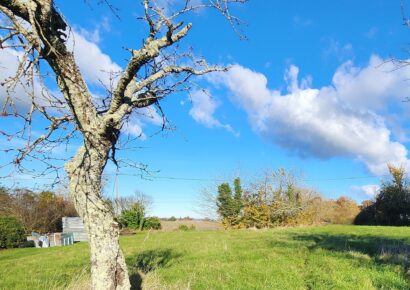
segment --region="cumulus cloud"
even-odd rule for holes
[[[361,68],[356,67],[350,62],[344,64],[335,73],[331,85],[315,89],[310,87],[311,79],[298,79],[298,68],[292,65],[284,76],[288,84],[288,92],[284,94],[277,90],[270,90],[267,85],[268,80],[264,75],[239,65],[234,65],[228,73],[219,75],[210,79],[214,83],[223,84],[229,89],[231,100],[246,111],[253,130],[267,140],[276,144],[302,157],[313,157],[326,159],[338,156],[352,158],[361,162],[374,174],[385,174],[387,162],[409,164],[407,157],[408,151],[404,145],[394,140],[391,132],[381,114],[377,114],[377,109],[388,100],[392,98],[399,99],[403,94],[410,93],[409,86],[403,80],[410,78],[410,70],[406,68],[402,70],[392,70],[384,66],[380,67],[381,59],[375,56],[370,59],[368,66]]]
[[[357,186],[352,186],[352,190],[369,198],[373,198],[378,194],[380,190],[380,186],[376,184],[367,184],[369,185]]]
[[[403,101],[410,93],[410,86],[408,81],[410,77],[410,69],[406,67],[399,69],[390,61],[386,61],[374,55],[370,57],[369,64],[365,67],[355,66],[353,62],[349,61],[341,65],[333,76],[332,82],[338,97],[352,106],[365,109],[369,108],[376,111],[385,108],[386,103],[390,100],[397,101]]]
[[[197,90],[199,91],[194,91],[191,95],[192,107],[189,112],[190,116],[197,122],[209,128],[222,128],[236,136],[239,136],[237,132],[233,129],[231,125],[227,124],[223,124],[218,120],[214,116],[214,114],[219,105],[219,104],[216,100],[212,98],[210,94],[206,92]]]
[[[23,53],[11,48],[0,49],[0,82],[5,82],[5,84],[0,86],[0,107],[3,107],[8,97],[12,99],[12,104],[8,101],[8,111],[10,112],[16,110],[22,114],[27,113],[27,111],[31,105],[31,96],[36,96],[36,103],[45,106],[50,105],[49,94],[43,90],[43,85],[35,75],[32,83],[26,75],[21,75],[16,83],[14,82],[20,63],[23,58]]]
[[[67,42],[68,46],[74,53],[75,59],[87,83],[95,85],[105,84],[103,85],[110,88],[111,81],[113,74],[117,74],[122,71],[122,68],[110,58],[110,56],[104,53],[97,44],[99,40],[99,35],[94,32],[87,32],[83,29],[79,31],[73,30],[73,32],[70,36]],[[94,34],[94,37],[89,36]]]
[[[75,59],[85,79],[88,84],[97,86],[102,83],[108,87],[110,86],[112,73],[117,73],[122,71],[121,67],[111,59],[109,55],[105,54],[97,44],[100,40],[99,33],[99,29],[89,32],[80,28],[77,30],[73,30],[67,41],[68,46],[74,53]],[[143,130],[147,125],[162,126],[162,119],[154,108],[146,108],[137,110],[124,126],[124,132],[133,136],[145,140],[147,137]],[[11,76],[14,76],[19,64],[22,54],[13,49],[2,49],[0,52],[0,79],[4,80]],[[17,85],[11,93],[13,94],[13,100],[20,110],[27,107],[30,102],[25,86]],[[0,105],[3,104],[7,93],[4,86],[0,86]],[[37,91],[36,96],[40,96],[40,85],[37,79],[34,86]],[[102,97],[97,93],[92,93],[96,101]],[[21,83],[27,82],[24,78]],[[105,21],[105,27],[109,23]],[[107,30],[108,26],[103,28]],[[54,93],[59,94],[59,92]]]
[[[99,40],[99,33],[95,31],[89,32],[83,29],[79,29],[79,31],[73,30],[67,42],[68,47],[73,51],[77,63],[87,83],[93,85],[100,85],[102,82],[105,86],[109,87],[111,81],[112,73],[117,73],[122,71],[121,67],[116,63],[106,54],[100,49],[97,43]],[[8,48],[0,50],[0,79],[4,80],[15,75],[21,59],[22,53],[12,49]],[[15,102],[23,105],[31,101],[27,97],[27,93],[23,85],[18,85],[13,91],[13,99],[17,101]],[[0,89],[0,98],[4,99],[6,95],[5,87],[1,86]],[[34,86],[40,88],[39,80]],[[20,83],[26,83],[26,79],[22,79]]]
[[[7,48],[0,50],[0,79],[2,82],[9,79],[11,77],[15,77],[22,54],[13,49]],[[19,107],[27,102],[27,93],[23,85],[19,84],[12,90],[7,93],[6,87],[2,85],[0,87],[0,106],[4,103],[8,93],[13,93],[13,100],[18,108]],[[25,84],[28,81],[26,77],[20,81]]]

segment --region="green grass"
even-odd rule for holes
[[[161,285],[160,289],[332,289],[410,289],[408,273],[410,248],[410,228],[383,227],[335,226],[275,229],[269,230],[152,232],[123,237],[121,243],[134,281],[139,281],[137,270],[146,279],[155,276]],[[0,289],[38,289],[63,288],[88,273],[88,246],[85,242],[68,247],[41,249],[20,249],[0,251]]]

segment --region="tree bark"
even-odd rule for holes
[[[79,214],[83,221],[88,234],[89,244],[91,255],[91,268],[92,288],[97,290],[104,289],[130,289],[130,284],[124,256],[119,246],[119,225],[114,219],[112,210],[108,203],[102,198],[101,191],[101,176],[107,160],[108,153],[108,149],[104,148],[87,148],[83,145],[72,160],[66,164],[65,168],[68,174],[70,191],[75,206]]]

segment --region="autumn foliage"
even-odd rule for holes
[[[359,206],[351,199],[347,197],[341,197],[336,200],[328,199],[323,198],[320,194],[313,190],[299,185],[297,178],[291,173],[287,172],[283,168],[266,174],[262,180],[251,184],[248,188],[243,189],[239,178],[234,179],[234,191],[228,183],[223,183],[218,186],[218,194],[216,200],[217,210],[223,224],[227,228],[247,228],[251,227],[260,228],[268,228],[278,226],[287,226],[306,225],[330,223],[337,224],[352,224],[355,218],[360,211]]]
[[[71,201],[68,200],[65,196],[49,191],[45,191],[37,192],[25,189],[19,188],[12,189],[0,188],[0,216],[11,217],[19,221],[23,226],[25,232],[29,233],[32,231],[43,233],[52,232],[58,232],[62,231],[61,218],[65,216],[77,216],[77,213]]]

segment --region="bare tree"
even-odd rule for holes
[[[159,101],[172,93],[191,90],[191,76],[202,75],[216,71],[226,71],[225,67],[211,66],[203,59],[196,59],[191,52],[182,51],[178,43],[187,36],[192,27],[191,23],[185,24],[181,19],[187,19],[188,15],[199,9],[209,8],[219,11],[232,25],[236,31],[239,21],[229,13],[230,4],[243,3],[247,0],[215,0],[201,1],[181,0],[179,8],[172,13],[161,8],[152,0],[142,0],[142,20],[150,30],[139,49],[129,49],[131,56],[125,68],[120,72],[113,72],[113,87],[107,89],[107,96],[104,100],[97,102],[90,92],[67,42],[71,33],[67,22],[51,0],[0,0],[1,19],[0,24],[0,48],[7,50],[17,56],[20,64],[14,75],[1,81],[1,85],[6,89],[7,95],[1,110],[1,116],[14,118],[20,121],[21,127],[14,131],[1,129],[0,134],[7,138],[18,138],[16,143],[23,146],[9,148],[7,152],[15,152],[13,163],[19,171],[25,172],[30,169],[23,164],[28,160],[35,160],[44,164],[43,174],[58,172],[58,160],[53,155],[53,149],[75,138],[82,140],[82,144],[75,154],[64,166],[69,180],[69,190],[77,211],[82,218],[87,229],[91,254],[91,267],[92,285],[94,289],[130,289],[130,284],[124,257],[118,242],[119,228],[113,217],[112,207],[101,197],[101,177],[108,161],[111,160],[118,165],[115,155],[119,143],[121,129],[132,113],[149,106],[156,105],[160,110]],[[51,73],[55,78],[62,95],[51,93],[44,84],[43,78]],[[46,131],[40,135],[32,133],[33,121],[39,118],[49,122]],[[18,108],[23,94],[28,100],[28,108]],[[25,88],[23,92],[16,92],[19,87]]]
[[[137,191],[135,191],[133,195],[127,196],[122,196],[118,198],[112,199],[112,204],[116,207],[115,211],[116,215],[120,215],[122,211],[129,210],[137,204],[141,206],[144,210],[145,213],[149,212],[152,208],[153,202],[152,197],[141,192]]]
[[[217,193],[215,189],[218,185],[214,185],[214,186],[207,188],[202,189],[200,193],[198,195],[197,206],[196,204],[195,212],[202,216],[204,218],[213,220],[217,220],[219,219],[217,203]]]

